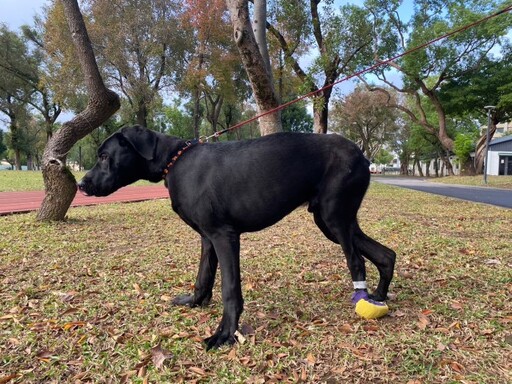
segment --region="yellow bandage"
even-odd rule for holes
[[[377,305],[363,299],[362,299],[357,302],[355,308],[355,312],[360,316],[366,319],[376,319],[385,316],[389,310],[388,306],[384,303],[381,305]]]

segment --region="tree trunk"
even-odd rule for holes
[[[417,160],[418,172],[420,177],[424,177],[423,168],[422,170],[421,161],[419,160]]]
[[[16,170],[20,170],[22,169],[21,160],[21,153],[20,149],[16,148],[14,149],[15,159],[15,168]]]
[[[241,56],[242,62],[250,80],[253,92],[258,108],[258,113],[261,115],[279,106],[279,102],[274,90],[272,79],[267,70],[267,67],[258,47],[250,21],[248,4],[248,0],[226,0],[231,19],[233,25],[235,42]],[[259,120],[261,136],[276,132],[282,131],[280,112],[278,111],[261,117]]]
[[[454,176],[453,165],[452,165],[448,155],[444,156],[443,154],[440,154],[440,157],[443,163],[443,167],[447,168],[446,169],[446,172],[448,176]],[[444,177],[444,172],[442,172],[442,173]]]
[[[201,112],[200,103],[201,96],[202,90],[201,84],[198,82],[194,85],[193,90],[194,107],[193,112],[193,124],[194,138],[199,139],[200,135]],[[198,59],[197,70],[199,74],[202,69],[204,61],[204,56],[203,49],[204,51],[203,42],[200,42],[198,49]]]
[[[138,104],[138,108],[136,114],[136,120],[137,124],[143,126],[143,127],[147,127],[147,123],[148,111],[145,100],[140,100]]]
[[[98,127],[120,108],[119,96],[106,88],[99,72],[84,22],[76,0],[62,0],[65,14],[76,51],[84,76],[89,98],[86,109],[70,121],[64,123],[48,142],[43,155],[42,170],[45,187],[45,197],[36,218],[45,221],[58,220],[64,220],[67,211],[76,193],[76,181],[74,177],[66,166],[66,155],[75,143]]]
[[[469,158],[463,163],[461,163],[460,174],[463,176],[475,176],[476,174],[473,159]]]
[[[315,98],[313,107],[314,111],[314,131],[317,133],[326,134],[328,129],[328,99],[324,96],[320,96]]]
[[[485,155],[486,144],[487,132],[485,132],[478,140],[476,145],[475,154],[474,166],[476,174],[483,174]],[[491,120],[491,127],[489,133],[490,140],[492,140],[496,130],[496,122]]]

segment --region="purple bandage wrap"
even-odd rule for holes
[[[369,298],[367,290],[362,289],[360,290],[356,290],[352,295],[352,296],[351,300],[354,305],[361,300],[364,300],[374,305],[379,306],[385,306],[386,304],[382,302],[376,301]]]

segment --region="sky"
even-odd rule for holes
[[[12,30],[17,30],[22,24],[32,24],[34,15],[41,13],[41,8],[50,2],[47,0],[0,0],[0,22],[5,24]]]

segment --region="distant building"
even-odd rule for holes
[[[512,123],[510,122],[504,122],[506,123],[501,123],[497,124],[495,133],[494,134],[494,138],[498,138],[512,134]],[[483,132],[485,132],[486,127],[485,127]]]
[[[489,148],[488,155],[489,163],[487,169],[487,175],[512,175],[512,136],[506,136],[504,137],[496,138],[492,140],[489,144]]]

